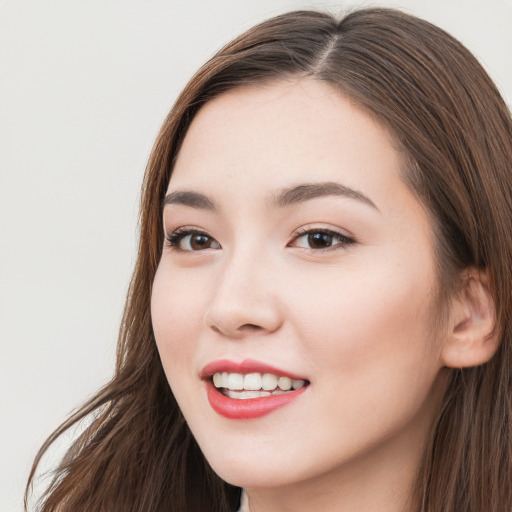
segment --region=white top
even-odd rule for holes
[[[249,507],[249,503],[247,494],[244,488],[242,491],[241,498],[240,507],[237,512],[250,512]]]

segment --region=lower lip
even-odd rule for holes
[[[307,385],[299,389],[282,394],[250,399],[233,399],[226,396],[217,390],[211,381],[207,381],[206,384],[208,401],[215,412],[229,419],[251,419],[263,416],[290,403],[300,396],[307,389]]]

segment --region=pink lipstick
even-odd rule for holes
[[[219,360],[209,364],[201,371],[200,376],[205,382],[208,401],[213,409],[219,414],[230,419],[250,419],[260,417],[286,405],[298,398],[305,392],[309,384],[305,378],[281,369],[253,360],[245,360],[241,362],[235,362],[227,360]]]

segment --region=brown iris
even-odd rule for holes
[[[329,233],[321,232],[309,233],[307,238],[309,246],[314,249],[320,249],[330,247],[332,246],[333,239],[333,235]]]

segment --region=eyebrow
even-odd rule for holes
[[[282,208],[306,201],[321,197],[332,196],[338,196],[357,200],[379,211],[379,209],[371,199],[361,192],[341,184],[334,182],[322,182],[320,183],[305,183],[281,190],[279,194],[271,198],[270,203],[271,206]],[[187,206],[194,208],[215,211],[219,210],[214,200],[204,194],[188,190],[177,190],[166,195],[163,202],[163,206],[175,204]]]
[[[174,204],[177,204],[187,206],[194,208],[215,211],[219,209],[213,200],[204,194],[192,191],[184,190],[177,190],[166,195],[163,202],[163,206]]]
[[[336,182],[321,182],[319,183],[307,183],[301,184],[288,188],[284,189],[276,196],[271,200],[271,204],[280,207],[284,207],[299,203],[320,197],[331,196],[338,196],[353,199],[361,202],[379,211],[381,211],[371,199],[361,192]]]

